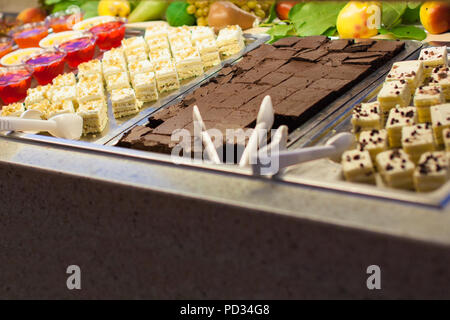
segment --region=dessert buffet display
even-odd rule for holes
[[[79,30],[52,34],[39,42],[46,48],[16,56],[5,57],[4,61],[21,62],[20,66],[3,75],[5,88],[2,92],[3,100],[16,105],[6,106],[4,110],[17,109],[13,114],[6,110],[4,116],[20,116],[19,110],[40,110],[42,119],[48,119],[52,116],[63,112],[78,113],[84,120],[84,135],[103,132],[108,122],[108,103],[110,102],[113,117],[117,119],[137,115],[143,107],[147,107],[162,97],[166,97],[193,79],[202,76],[211,68],[220,67],[222,60],[231,57],[245,49],[244,36],[239,26],[230,26],[221,30],[217,37],[210,27],[185,27],[175,28],[160,24],[146,28],[145,35],[120,39],[120,46],[104,52],[101,60],[93,59],[97,36],[93,28],[116,21],[114,17],[86,20],[74,26]],[[30,88],[30,77],[21,80],[21,85],[13,92],[7,88],[12,81],[7,79],[13,75],[26,72],[29,77],[32,69],[33,75],[39,84],[36,88]],[[70,68],[77,68],[77,75],[71,72],[63,74],[66,60]],[[17,108],[17,102],[25,98],[23,108]],[[89,27],[91,32],[81,30]]]
[[[445,129],[450,128],[450,103],[445,103],[449,98],[448,93],[450,74],[448,63],[448,55],[446,47],[422,48],[419,59],[394,63],[375,101],[370,103],[363,103],[355,107],[351,120],[353,131],[358,139],[358,144],[356,149],[344,153],[342,157],[343,171],[345,177],[348,181],[357,182],[376,183],[375,175],[377,171],[387,186],[395,188],[412,189],[419,191],[431,191],[439,188],[446,183],[450,175],[450,149],[444,144]]]
[[[197,105],[208,128],[220,129],[225,137],[226,129],[241,129],[254,127],[261,102],[267,94],[271,97],[275,115],[274,128],[286,124],[291,132],[374,70],[401,51],[404,47],[404,41],[379,41],[371,40],[356,42],[349,40],[331,40],[325,36],[302,37],[285,38],[271,45],[263,45],[244,56],[242,60],[235,65],[224,68],[218,75],[187,96],[180,102],[150,116],[147,126],[137,126],[124,136],[118,145],[144,150],[170,153],[174,145],[170,138],[174,129],[187,129],[193,134],[194,129],[192,115],[193,106]],[[224,139],[223,144],[228,144]]]

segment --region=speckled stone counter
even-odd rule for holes
[[[214,174],[208,171],[110,155],[24,143],[0,138],[0,192],[1,196],[0,225],[0,298],[266,298],[270,299],[313,298],[450,298],[450,207],[438,210],[329,192],[321,190],[225,174]],[[69,291],[66,286],[68,265],[80,265],[82,289]],[[381,267],[381,290],[368,290],[366,268],[373,263]]]

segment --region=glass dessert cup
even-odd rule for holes
[[[47,49],[40,53],[34,55],[28,58],[25,63],[34,70],[33,74],[35,78],[40,85],[45,85],[51,82],[55,77],[64,72],[66,52],[63,51],[56,48],[52,49]]]
[[[52,29],[55,34],[60,32],[72,30],[74,25],[82,20],[84,15],[82,11],[77,7],[71,7],[64,11],[60,11],[52,14],[47,17],[46,20],[48,24]]]
[[[47,49],[55,47],[66,41],[81,37],[82,31],[74,31],[70,30],[72,31],[65,31],[57,33],[52,33],[50,34],[39,42],[39,46],[42,48]]]
[[[42,50],[44,49],[35,47],[35,48],[18,49],[7,54],[3,57],[0,59],[0,63],[4,66],[17,66],[23,64],[26,59],[32,55],[44,51]]]
[[[12,51],[13,46],[13,42],[12,38],[8,37],[0,37],[0,58],[1,58],[7,54]]]
[[[20,48],[38,47],[40,40],[48,35],[48,23],[44,21],[42,22],[29,23],[12,29],[9,34],[14,40]]]
[[[102,23],[92,27],[88,30],[97,36],[97,44],[102,51],[109,50],[120,46],[123,39],[125,35],[125,25],[127,20],[123,18],[119,18],[115,17],[114,20]]]
[[[67,52],[66,60],[70,68],[75,69],[81,63],[89,61],[94,57],[95,52],[95,48],[97,37],[90,32],[81,32],[79,38],[72,39],[64,42],[59,45],[58,48],[63,51]]]
[[[28,67],[24,65],[19,66],[1,67],[0,70],[0,97],[4,104],[8,104],[12,103],[17,102],[25,98],[27,94],[27,90],[30,88],[33,70]]]

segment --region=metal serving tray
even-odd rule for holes
[[[30,143],[47,143],[57,145],[65,149],[77,148],[90,152],[101,152],[116,156],[132,158],[161,163],[187,166],[200,170],[211,170],[219,174],[228,174],[243,175],[255,179],[272,179],[282,183],[286,183],[362,196],[374,197],[433,207],[443,207],[450,199],[448,194],[449,184],[432,193],[420,193],[346,182],[342,179],[340,164],[327,160],[314,161],[293,167],[286,171],[281,175],[270,177],[254,176],[250,168],[241,168],[235,165],[213,165],[209,163],[179,157],[175,159],[169,155],[117,147],[114,146],[124,133],[136,125],[146,125],[149,115],[182,99],[189,93],[197,88],[220,70],[219,68],[210,72],[204,77],[184,85],[181,90],[148,107],[138,115],[119,124],[114,128],[110,128],[108,133],[94,141],[72,141],[41,135],[35,135],[11,133],[7,136],[15,140],[26,140]],[[416,59],[423,44],[416,41],[406,41],[406,49],[394,58],[318,113],[289,135],[289,149],[305,146],[320,144],[327,140],[329,136],[339,131],[348,131],[348,125],[349,113],[355,104],[372,99],[376,94],[377,90],[393,62],[410,59]],[[249,35],[247,37],[255,40],[246,48],[245,52],[252,50],[267,40],[267,36]],[[229,59],[223,63],[236,63],[243,55],[239,55]]]
[[[118,119],[114,118],[110,101],[108,98],[108,114],[109,120],[107,126],[103,132],[94,135],[90,134],[81,138],[81,141],[84,141],[99,145],[104,145],[114,138],[122,134],[127,131],[137,123],[148,117],[159,109],[171,105],[176,98],[185,96],[189,92],[203,83],[216,74],[222,69],[224,65],[232,64],[248,52],[252,51],[270,38],[269,36],[264,34],[258,35],[248,34],[244,34],[246,45],[245,49],[239,53],[223,60],[221,64],[215,67],[210,68],[201,76],[193,79],[181,81],[180,85],[180,89],[166,93],[160,94],[158,101],[145,103],[138,114]],[[43,134],[34,134],[14,133],[10,132],[5,135],[17,137],[25,140],[38,141],[42,141]],[[133,29],[127,29],[126,37],[139,35],[143,35],[144,29],[131,28]]]

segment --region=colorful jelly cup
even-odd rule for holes
[[[32,70],[26,66],[14,66],[12,67],[6,67],[0,68],[0,97],[4,104],[8,104],[16,102],[21,100],[25,98],[27,94],[27,90],[30,88],[32,76]]]
[[[26,64],[34,70],[33,74],[35,78],[40,85],[45,85],[49,83],[57,76],[63,73],[64,71],[66,53],[64,51],[57,49],[47,49],[42,52],[32,56],[26,60]]]
[[[49,34],[49,35],[41,40],[39,44],[40,47],[45,49],[57,47],[57,46],[66,41],[78,38],[82,36],[83,32],[81,31],[64,31],[62,32]]]
[[[22,65],[26,59],[35,54],[43,51],[43,49],[41,48],[36,47],[34,48],[30,48],[20,49],[10,52],[0,59],[0,63],[4,66],[15,66]]]
[[[67,53],[66,60],[70,68],[77,68],[80,63],[86,62],[93,59],[95,52],[96,36],[89,32],[85,32],[81,34],[80,38],[72,39],[62,43],[59,46],[59,48]]]
[[[12,38],[8,37],[1,37],[0,40],[0,58],[1,58],[7,54],[12,51],[13,43],[13,42]]]
[[[97,44],[102,51],[110,50],[110,49],[118,47],[121,45],[121,42],[125,35],[125,27],[126,19],[120,18],[116,18],[115,20],[99,24],[88,30],[97,36]]]
[[[48,34],[48,25],[45,21],[43,22],[38,22],[26,24],[15,28],[11,30],[9,35],[11,36],[20,48],[38,47],[41,39],[45,38]]]
[[[71,8],[67,10],[54,13],[48,16],[46,20],[49,25],[55,33],[72,30],[74,25],[79,22],[83,19],[83,12],[79,8],[75,7],[71,7]]]

